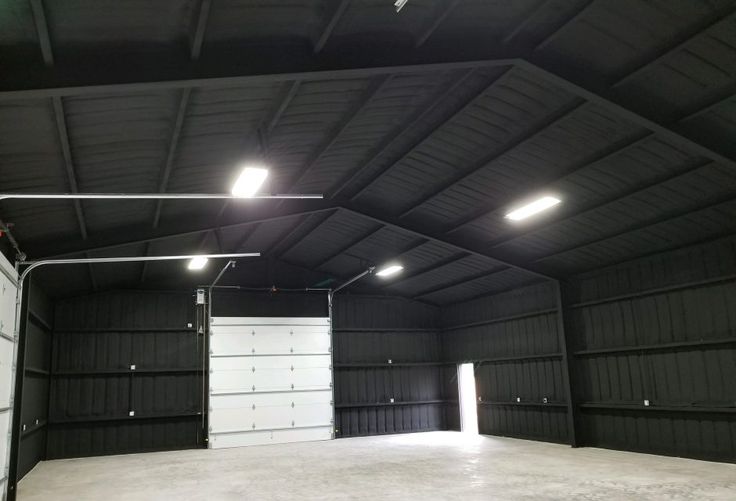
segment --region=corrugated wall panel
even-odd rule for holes
[[[554,306],[554,298],[549,284],[541,284],[446,307],[443,312],[442,352],[447,360],[460,361],[476,361],[476,391],[478,398],[479,429],[481,433],[560,442],[568,441],[566,414],[566,388],[564,384],[562,359],[558,333],[556,312],[550,311]]]
[[[459,425],[456,372],[454,364],[443,365],[440,351],[439,312],[437,308],[400,298],[339,295],[335,296],[333,312],[336,423],[337,437],[452,429],[457,429]]]
[[[580,432],[583,444],[653,453],[732,461],[736,458],[736,435],[733,424],[736,407],[736,316],[734,310],[736,258],[734,237],[632,261],[579,276],[570,284],[569,297],[576,303],[568,307],[568,335],[571,339],[576,359],[574,385],[580,407]]]
[[[198,447],[202,443],[201,416],[201,362],[202,336],[198,336],[193,326],[194,303],[190,293],[125,291],[106,293],[65,300],[57,302],[52,354],[49,423],[48,458],[59,458]]]

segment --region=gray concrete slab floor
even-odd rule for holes
[[[363,499],[418,500],[532,500],[592,499],[596,500],[673,499],[703,500],[710,499],[736,500],[736,465],[589,448],[572,449],[563,445],[485,436],[470,436],[455,432],[423,433],[219,450],[194,450],[49,461],[40,463],[20,482],[18,499],[22,501],[209,500]]]

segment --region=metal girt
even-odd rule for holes
[[[476,69],[468,69],[462,77],[442,88],[439,92],[434,94],[425,102],[417,110],[405,123],[395,129],[399,132],[387,134],[383,141],[375,148],[369,156],[369,160],[345,178],[338,182],[335,189],[330,190],[332,198],[335,197],[351,185],[353,181],[361,176],[373,163],[376,159],[380,157],[405,134],[412,129],[426,117],[432,113],[445,99],[451,96],[475,74]]]
[[[517,65],[522,68],[553,84],[578,96],[613,112],[622,118],[649,130],[679,145],[683,148],[730,167],[736,169],[736,161],[701,144],[687,137],[616,102],[601,94],[575,83],[560,75],[526,60],[518,60]]]
[[[32,9],[35,26],[44,62],[47,66],[53,66],[54,62],[53,52],[51,44],[45,12],[43,4],[43,0],[30,0],[31,9]]]
[[[447,191],[451,190],[454,186],[465,181],[495,161],[524,143],[543,133],[551,126],[575,113],[588,102],[578,99],[574,100],[545,117],[538,123],[533,125],[532,130],[525,130],[503,146],[499,151],[495,151],[481,158],[468,168],[462,170],[429,194],[423,196],[419,201],[413,202],[412,206],[400,214],[398,218],[403,218],[412,213],[426,203],[431,201]]]
[[[415,43],[415,48],[421,47],[439,27],[459,4],[460,4],[462,0],[446,0],[445,4],[440,7],[440,11],[438,13],[431,21],[428,27],[420,34]]]
[[[670,211],[665,215],[652,220],[637,223],[629,226],[624,229],[602,237],[588,240],[578,244],[535,259],[533,262],[537,263],[551,259],[560,255],[565,254],[609,240],[626,234],[644,229],[664,223],[700,211],[710,209],[729,202],[736,201],[736,196],[731,193],[701,202],[692,207],[686,209]]]
[[[356,119],[393,78],[393,75],[383,75],[374,79],[362,94],[359,100],[351,106],[341,121],[334,126],[328,135],[326,140],[316,148],[301,170],[293,179],[286,183],[289,190],[293,189],[312,171],[324,154],[330,150],[349,126]]]
[[[196,11],[196,17],[194,23],[195,29],[192,41],[190,56],[191,60],[198,60],[201,54],[202,47],[207,24],[212,2],[212,0],[200,0],[199,8]]]
[[[508,271],[510,267],[504,267],[497,269],[488,270],[471,275],[459,278],[453,281],[449,282],[421,291],[412,297],[413,299],[426,296],[471,282]]]
[[[201,218],[194,224],[190,221],[179,221],[177,226],[172,225],[162,228],[143,228],[139,225],[131,227],[117,228],[91,236],[82,246],[71,244],[60,246],[57,239],[53,243],[41,242],[35,246],[31,246],[31,251],[36,250],[35,254],[46,258],[57,257],[88,252],[95,252],[123,246],[152,242],[174,238],[200,234],[214,229],[210,218]],[[308,215],[330,211],[335,211],[336,207],[332,205],[327,205],[309,210],[293,210],[247,220],[228,223],[217,227],[221,229],[234,229],[260,223],[277,221],[303,215]],[[42,251],[53,248],[57,250],[54,255],[44,255]],[[33,251],[28,255],[34,255]]]
[[[480,219],[505,208],[518,199],[523,198],[525,193],[531,193],[540,190],[549,185],[556,183],[581,170],[606,160],[618,154],[627,149],[632,148],[651,138],[654,134],[647,132],[615,143],[596,153],[591,157],[587,157],[566,168],[561,174],[535,181],[533,185],[524,188],[524,193],[513,193],[500,202],[496,202],[481,206],[462,218],[449,224],[451,228],[445,232],[445,236],[452,234]]]
[[[49,75],[41,75],[38,79],[26,78],[21,82],[0,81],[0,101],[47,98],[54,96],[71,96],[114,93],[130,93],[173,89],[196,88],[218,88],[269,84],[294,80],[311,81],[363,78],[386,74],[429,73],[476,68],[504,67],[513,64],[514,59],[480,59],[433,63],[417,62],[416,58],[404,57],[390,57],[380,61],[381,65],[374,66],[375,58],[361,65],[360,58],[354,58],[337,68],[320,59],[299,57],[298,51],[286,58],[281,51],[280,58],[270,58],[260,46],[257,53],[252,54],[253,58],[269,62],[268,66],[233,64],[209,65],[196,71],[192,68],[172,70],[170,65],[163,64],[158,67],[150,66],[153,73],[137,81],[130,81],[130,77],[110,75],[103,80],[91,78],[82,72],[61,80],[49,80]],[[247,51],[243,51],[243,57],[247,57]]]
[[[319,53],[323,49],[332,33],[352,1],[350,0],[340,0],[340,2],[330,17],[330,19],[325,26],[313,48],[315,54]]]
[[[428,231],[424,229],[412,228],[398,222],[381,218],[385,217],[392,219],[390,216],[383,216],[379,217],[373,216],[351,205],[341,205],[340,209],[359,216],[413,235],[453,248],[462,252],[467,252],[485,258],[487,258],[498,263],[530,274],[534,276],[548,280],[556,280],[555,277],[527,268],[519,264],[512,263],[489,254],[458,245],[443,239],[438,236],[431,235]]]
[[[78,186],[76,172],[72,157],[70,143],[63,104],[61,97],[54,97],[52,100],[54,115],[64,160],[69,187],[72,193],[68,198],[74,199],[73,204],[78,222],[82,239],[87,239],[87,229],[84,214],[80,203],[78,199]],[[19,198],[19,196],[6,195],[0,194],[0,200],[7,198]]]
[[[314,266],[314,269],[319,269],[337,257],[348,251],[350,249],[364,242],[372,237],[376,234],[385,229],[385,225],[379,225],[366,234],[362,235],[357,238],[352,240],[347,244],[343,246],[338,250],[333,252]]]
[[[529,227],[525,227],[523,232],[515,234],[511,237],[491,243],[491,248],[498,248],[525,237],[543,228],[548,228],[554,224],[559,224],[576,218],[587,213],[594,211],[623,199],[640,194],[659,185],[687,175],[695,171],[712,164],[709,160],[704,161],[698,160],[689,163],[676,169],[674,173],[670,172],[658,176],[651,180],[639,184],[632,190],[627,190],[625,193],[613,195],[591,204],[587,205],[573,213],[558,219],[549,219],[541,221]]]
[[[456,109],[447,117],[440,122],[435,124],[428,132],[424,134],[417,140],[413,142],[409,148],[397,161],[393,162],[384,168],[371,180],[363,186],[356,192],[351,195],[350,200],[353,201],[357,199],[379,180],[383,176],[392,170],[413,152],[417,148],[430,138],[434,134],[449,122],[466,112],[473,106],[502,78],[510,71],[510,69],[503,72],[495,78],[488,84],[463,102],[460,107]],[[437,102],[432,108],[426,110],[426,115],[431,112],[441,103]],[[394,139],[399,139],[400,135]],[[421,116],[425,116],[424,112]]]
[[[158,189],[158,193],[164,193],[167,189],[169,178],[173,167],[173,163],[175,159],[179,141],[183,127],[184,120],[191,95],[192,89],[188,88],[181,91],[177,112],[164,165],[160,177]],[[156,205],[152,226],[155,228],[159,225],[163,202],[159,200]]]

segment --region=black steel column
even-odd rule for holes
[[[563,383],[565,387],[566,394],[567,412],[568,434],[571,447],[578,447],[577,426],[578,419],[575,399],[574,364],[572,342],[568,336],[569,324],[566,319],[564,282],[554,281],[557,313],[557,326],[560,348],[562,354],[563,374]]]

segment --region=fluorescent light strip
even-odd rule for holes
[[[251,197],[256,194],[268,176],[268,170],[261,167],[245,167],[232,188],[232,194],[235,196],[245,198]]]
[[[192,258],[188,264],[187,268],[190,270],[200,270],[204,268],[208,262],[208,258],[203,256],[197,256]]]
[[[562,201],[557,198],[549,196],[545,196],[530,203],[522,207],[509,212],[505,217],[512,220],[516,221],[525,219],[531,216],[548,209],[560,203]]]
[[[383,277],[387,277],[396,274],[403,270],[403,266],[395,264],[393,265],[389,265],[380,270],[376,272],[376,276]]]

